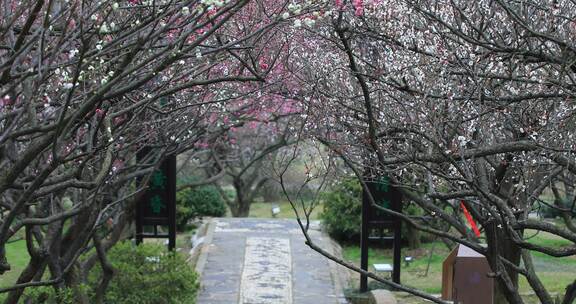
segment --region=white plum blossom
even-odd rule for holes
[[[225,0],[201,0],[201,3],[205,5],[205,6],[212,7],[221,7],[225,5],[225,3],[229,2],[229,0],[223,1]]]
[[[77,49],[72,49],[71,51],[70,49],[68,56],[69,54],[69,58],[72,58],[76,56],[79,52],[79,50]]]
[[[315,20],[310,18],[305,18],[304,20],[304,24],[309,27],[313,27],[315,23]]]
[[[107,24],[106,23],[105,21],[100,27],[99,29],[99,33],[101,34],[105,34],[109,33],[109,29]]]

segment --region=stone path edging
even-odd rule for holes
[[[214,232],[216,225],[215,219],[210,219],[208,223],[207,222],[207,227],[204,242],[199,249],[199,255],[196,263],[195,270],[199,276],[200,280],[207,260],[208,253],[208,249],[212,242]]]

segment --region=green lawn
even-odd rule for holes
[[[289,202],[285,201],[276,203],[255,202],[251,204],[250,210],[249,217],[258,218],[272,218],[271,210],[273,204],[279,205],[281,212],[275,217],[280,218],[297,218]],[[315,220],[319,219],[319,214],[323,211],[323,206],[320,204],[313,209],[310,219]],[[301,205],[298,205],[297,209],[302,219],[304,216]],[[228,210],[227,215],[229,218],[231,215],[229,211]]]
[[[24,240],[20,240],[6,244],[6,251],[7,259],[12,269],[0,276],[0,287],[7,287],[13,285],[17,280],[20,274],[29,262],[29,257]]]
[[[407,267],[403,263],[401,277],[402,283],[425,291],[434,294],[441,294],[442,263],[449,251],[444,244],[437,242],[432,255],[429,273],[425,276],[430,251],[434,247],[432,243],[424,244],[419,250],[410,250],[404,247],[402,251],[403,256],[410,255],[416,258],[414,262]],[[533,261],[540,279],[549,292],[555,294],[564,292],[566,286],[574,281],[576,270],[576,257],[555,258],[541,253],[533,253]],[[371,268],[374,263],[385,263],[392,264],[392,253],[391,249],[371,248],[369,252],[369,263]],[[570,242],[546,233],[540,233],[529,241],[533,243],[548,246],[557,247],[570,244]],[[343,252],[344,258],[359,265],[360,261],[360,248],[356,245],[343,245]],[[525,279],[521,275],[520,284],[520,290],[524,295],[533,293]],[[359,275],[355,275],[352,282],[353,288],[357,288],[359,283]],[[533,296],[526,296],[527,303],[537,303]],[[405,300],[401,303],[421,303],[417,300],[412,301]],[[528,231],[527,236],[532,235]]]
[[[24,240],[19,240],[6,244],[6,253],[7,259],[11,267],[11,269],[0,276],[0,287],[7,287],[11,286],[15,284],[20,274],[24,269],[27,265],[29,261],[29,257]],[[0,296],[0,302],[3,302],[7,294],[3,292]]]
[[[429,257],[429,253],[433,246],[433,243],[424,244],[421,249],[413,250],[403,248],[402,253],[403,256],[408,255],[412,256],[416,259],[407,267],[402,263],[401,278],[402,283],[406,285],[416,287],[430,293],[436,294],[441,292],[441,285],[442,262],[449,252],[445,245],[439,242],[434,247],[429,270],[427,275],[425,275]],[[372,265],[379,263],[385,263],[392,264],[392,249],[372,248],[369,251],[369,269],[374,272]],[[344,258],[359,265],[360,261],[360,248],[355,245],[343,245],[343,252]],[[353,278],[353,284],[358,285],[359,279],[359,274]]]

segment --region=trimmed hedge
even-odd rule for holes
[[[193,218],[208,216],[221,217],[226,214],[226,205],[219,192],[215,186],[200,186],[202,187],[189,188],[179,191],[176,196],[177,218],[177,228],[180,230],[184,230],[188,221]]]

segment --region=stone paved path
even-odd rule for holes
[[[321,304],[346,303],[341,294],[336,265],[304,245],[304,238],[295,220],[273,219],[268,220],[256,219],[215,219],[209,228],[205,250],[199,261],[201,273],[201,289],[197,304]],[[331,248],[329,239],[314,228],[311,232],[311,237],[325,248]]]

